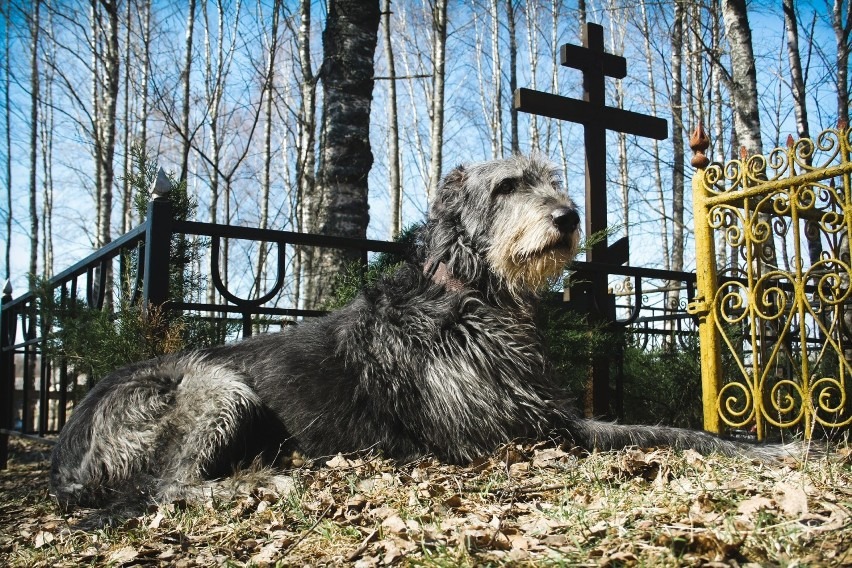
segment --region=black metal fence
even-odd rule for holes
[[[76,301],[84,309],[104,310],[114,292],[110,274],[122,274],[125,297],[135,304],[164,306],[168,309],[240,321],[242,337],[250,335],[258,318],[293,319],[323,315],[323,311],[300,309],[296,305],[279,306],[281,296],[287,284],[285,252],[296,247],[322,247],[354,251],[366,265],[369,253],[404,253],[405,245],[398,243],[176,220],[169,200],[159,196],[150,202],[144,223],[42,284],[39,293],[28,292],[14,299],[9,284],[4,288],[0,313],[0,469],[6,466],[9,434],[42,436],[59,432],[73,408],[75,394],[92,386],[95,377],[77,377],[64,357],[53,355],[48,347],[51,323],[40,305],[40,297],[51,297],[62,307]],[[692,296],[695,274],[578,262],[574,264],[569,306],[573,309],[605,311],[615,326],[629,326],[649,346],[657,345],[659,338],[694,334],[692,322],[682,309]],[[265,243],[274,252],[274,282],[265,292],[246,299],[230,290],[221,277],[220,249],[227,238]],[[203,240],[209,248],[207,255],[216,301],[169,300],[172,239],[177,236]],[[595,298],[582,286],[585,276],[602,273],[621,279],[607,298]],[[685,296],[673,309],[668,298],[675,291]],[[648,282],[660,282],[649,288]]]

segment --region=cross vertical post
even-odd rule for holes
[[[597,241],[586,253],[586,261],[614,265],[626,264],[629,258],[629,249],[626,236],[609,246],[605,233],[608,227],[606,181],[606,134],[608,130],[627,133],[662,140],[669,136],[666,120],[606,106],[605,79],[609,77],[620,79],[626,77],[626,59],[604,51],[603,26],[585,22],[583,29],[583,46],[567,44],[560,48],[561,65],[577,69],[583,73],[584,96],[582,100],[521,88],[514,92],[514,107],[519,111],[582,124],[584,128],[586,177],[585,182],[585,223],[586,237]],[[585,276],[590,283],[590,319],[605,323],[613,322],[615,315],[608,289],[607,275],[605,271],[596,271]],[[600,356],[592,362],[592,411],[596,416],[609,415],[609,359]]]

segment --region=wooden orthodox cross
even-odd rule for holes
[[[582,124],[584,129],[586,168],[585,193],[585,227],[586,237],[602,235],[607,228],[606,159],[606,131],[610,130],[662,140],[668,137],[667,121],[613,107],[606,106],[605,77],[620,79],[626,77],[626,62],[625,58],[604,52],[603,27],[597,24],[585,23],[583,30],[583,46],[564,44],[560,50],[561,65],[581,70],[583,74],[584,96],[582,100],[521,88],[514,93],[514,107],[520,111]],[[629,249],[626,236],[609,246],[606,238],[599,240],[586,254],[586,261],[616,265],[626,264],[629,258]],[[597,415],[609,415],[609,360],[593,361],[593,412]],[[600,321],[615,318],[605,306],[609,303],[606,273],[596,272],[588,275],[591,286],[592,313]]]

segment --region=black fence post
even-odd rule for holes
[[[144,263],[143,297],[142,301],[143,311],[147,312],[149,306],[162,306],[168,299],[169,285],[170,246],[172,235],[173,207],[167,193],[172,189],[161,168],[152,190],[154,196],[148,205],[146,219],[146,229]]]
[[[6,469],[8,460],[8,450],[9,432],[14,428],[14,398],[15,386],[14,351],[12,347],[15,342],[15,315],[14,311],[7,309],[7,305],[12,299],[12,284],[7,280],[4,286],[0,306],[0,469]]]

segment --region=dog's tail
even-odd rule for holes
[[[101,380],[77,407],[63,428],[53,452],[51,470],[51,489],[62,509],[78,507],[103,507],[126,511],[143,508],[153,502],[167,502],[181,497],[204,479],[230,472],[229,465],[252,439],[261,406],[257,396],[239,373],[224,366],[209,363],[199,356],[187,355],[182,357],[142,363],[122,370]]]
[[[691,449],[703,454],[717,453],[728,456],[745,456],[764,461],[774,461],[782,457],[796,454],[802,448],[802,444],[751,444],[725,440],[705,432],[664,426],[626,425],[588,419],[579,419],[572,423],[572,434],[576,443],[590,450],[616,450],[630,446],[649,447],[666,446],[678,450]]]

